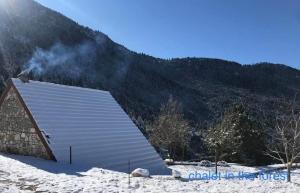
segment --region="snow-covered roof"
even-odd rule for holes
[[[24,83],[18,79],[11,79],[14,85],[20,94],[40,130],[49,136],[49,146],[58,162],[69,162],[69,147],[72,146],[72,163],[77,164],[100,167],[124,172],[128,172],[128,161],[130,160],[131,169],[134,169],[139,167],[149,169],[151,174],[160,174],[167,173],[168,171],[163,161],[136,126],[111,95],[109,92],[99,90],[84,88],[34,81],[28,83]]]

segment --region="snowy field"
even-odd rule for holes
[[[90,192],[94,193],[101,192],[105,193],[108,192],[130,192],[134,193],[138,192],[178,192],[182,193],[195,192],[212,192],[216,193],[225,192],[231,193],[240,192],[249,192],[296,193],[300,193],[300,170],[294,170],[292,176],[292,183],[288,183],[278,180],[260,180],[256,178],[252,180],[226,179],[216,180],[197,180],[193,181],[185,180],[177,180],[170,176],[153,176],[150,178],[131,178],[130,187],[128,184],[128,175],[124,173],[115,172],[98,168],[92,168],[85,172],[75,166],[65,165],[60,165],[56,163],[30,157],[0,154],[0,193],[7,193],[30,192],[56,192],[60,193],[81,192]],[[215,170],[212,168],[208,168],[196,166],[172,166],[171,168],[180,171],[187,179],[191,172],[206,172]],[[241,171],[248,172],[254,172],[259,171],[255,168],[239,166],[233,164],[229,167],[220,167],[220,172],[237,172]]]

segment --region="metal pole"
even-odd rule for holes
[[[130,179],[130,160],[128,160],[128,185],[130,188],[130,182],[131,184]]]
[[[218,144],[216,144],[215,153],[215,172],[217,175],[218,171],[218,167],[217,163],[219,158],[219,153],[220,145]]]
[[[215,171],[216,175],[218,171],[217,166],[217,160],[218,162],[217,158],[218,160],[217,156],[218,158],[217,154],[218,152],[217,151],[217,147],[215,150]]]
[[[71,166],[72,162],[72,146],[70,146],[69,149],[69,155],[70,157],[69,158],[69,162]]]

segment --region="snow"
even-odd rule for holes
[[[93,193],[101,192],[105,193],[116,192],[130,192],[134,193],[147,192],[183,192],[187,193],[194,192],[208,192],[213,193],[226,192],[231,193],[235,192],[250,193],[256,192],[269,193],[296,193],[300,192],[300,170],[294,170],[292,174],[292,183],[287,183],[284,181],[264,181],[257,179],[252,180],[224,179],[212,181],[213,180],[197,180],[193,181],[176,179],[171,176],[152,176],[149,178],[130,178],[130,186],[128,185],[129,175],[125,173],[111,171],[99,168],[81,168],[74,165],[60,164],[53,162],[31,157],[23,156],[0,154],[0,193],[16,193],[45,192],[58,192],[63,193],[76,192]],[[214,167],[188,166],[181,166],[175,165],[170,168],[180,172],[183,178],[187,178],[190,173],[196,171],[203,172],[214,171]],[[254,167],[247,167],[236,164],[230,164],[230,167],[219,167],[219,171],[223,172],[227,171],[236,172],[240,171],[255,172],[259,170]]]
[[[175,178],[181,178],[181,173],[178,171],[174,169],[172,171],[172,176]]]
[[[134,177],[149,177],[150,176],[149,171],[150,170],[139,168],[135,169],[135,170],[131,172],[131,175]]]
[[[207,160],[203,160],[201,161],[200,161],[198,165],[200,166],[204,166],[209,167],[213,164],[209,161]]]

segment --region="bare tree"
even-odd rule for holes
[[[277,114],[275,118],[275,131],[271,137],[271,144],[266,154],[272,158],[281,162],[286,166],[287,170],[287,181],[290,182],[291,180],[291,169],[293,164],[296,160],[300,158],[300,115],[299,111],[296,107],[296,99],[291,102],[283,102],[287,105],[284,105],[284,110],[286,113]]]
[[[161,107],[160,113],[159,115],[150,126],[150,129],[147,131],[150,132],[150,142],[155,146],[161,148],[166,148],[173,159],[174,159],[176,155],[181,154],[183,160],[184,149],[188,146],[190,134],[189,133],[189,126],[188,122],[184,118],[182,112],[181,105],[171,97],[170,97],[167,103]]]
[[[220,119],[221,121],[217,124],[212,127],[209,128],[207,134],[204,139],[207,144],[209,147],[210,148],[214,150],[215,156],[215,173],[217,173],[218,172],[217,163],[219,161],[220,155],[226,146],[230,145],[233,137],[233,133],[232,130],[229,130],[230,124],[227,118],[224,118],[223,115]]]

